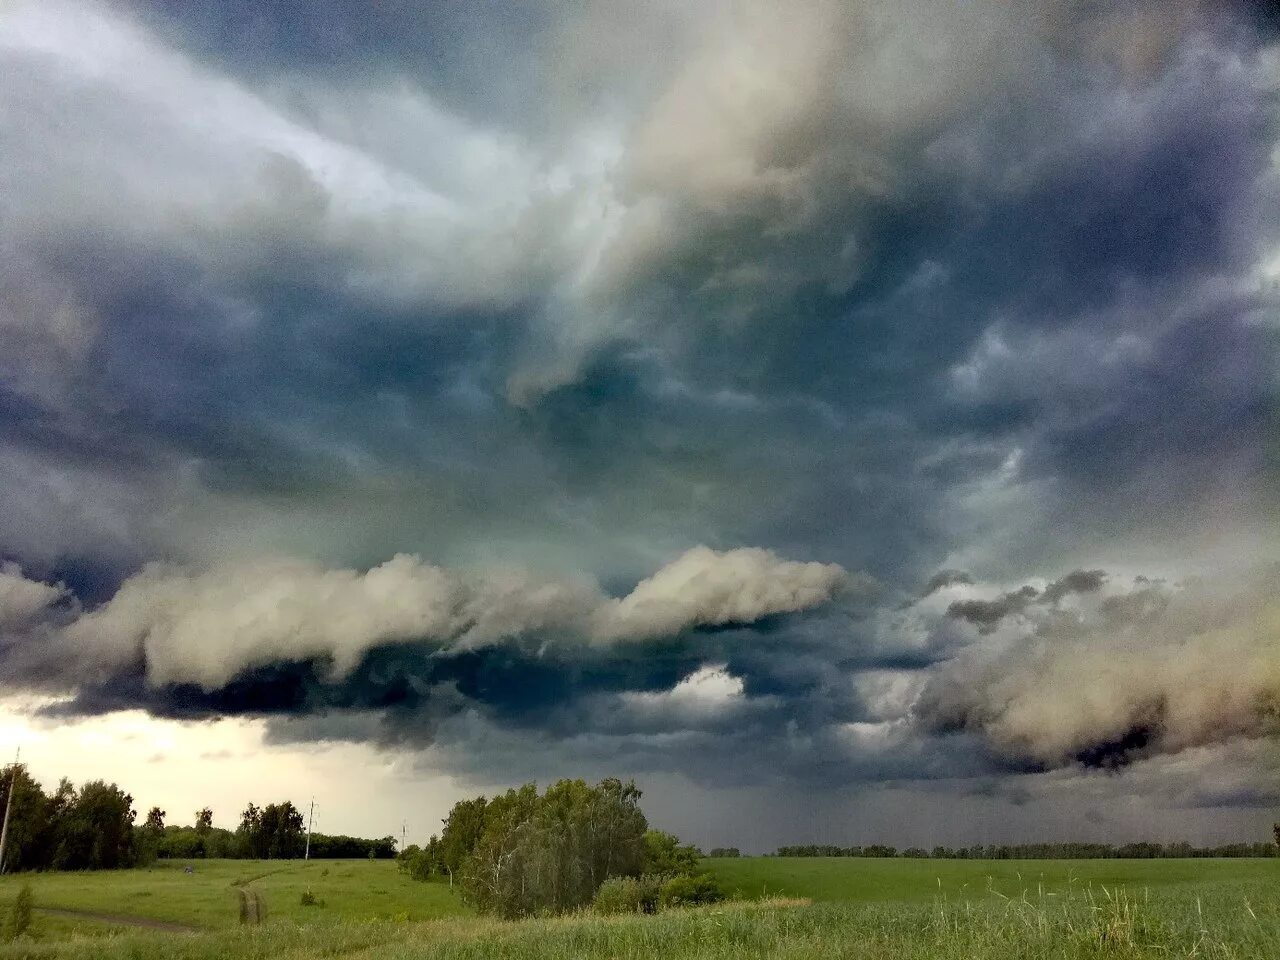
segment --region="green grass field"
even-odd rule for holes
[[[1044,894],[1061,895],[1070,889],[1090,886],[1139,890],[1192,889],[1221,882],[1264,882],[1280,888],[1280,859],[1094,860],[1008,860],[1000,861],[754,857],[705,861],[729,892],[744,899],[768,896],[802,897],[818,901],[889,902],[931,901],[941,895],[952,900]]]
[[[192,861],[193,874],[184,873],[185,862],[160,862],[154,867],[134,870],[68,873],[42,873],[0,878],[0,904],[11,901],[21,883],[31,883],[36,907],[57,908],[164,921],[213,930],[239,926],[238,885],[257,891],[266,904],[268,921],[303,923],[375,919],[421,921],[468,912],[445,883],[416,883],[400,873],[392,861]],[[96,922],[57,918],[57,926],[65,929],[69,924],[90,933]],[[311,891],[324,905],[302,906],[302,892]],[[53,918],[39,917],[38,926],[53,925]]]
[[[1280,959],[1280,860],[1102,861],[968,861],[744,858],[706,862],[742,900],[717,907],[642,917],[603,918],[587,915],[555,919],[504,922],[470,916],[446,885],[413,883],[386,861],[197,862],[191,875],[178,864],[115,873],[43,874],[0,878],[0,910],[6,910],[21,883],[31,883],[37,905],[174,922],[201,928],[195,934],[135,929],[84,919],[38,915],[30,936],[0,947],[0,960],[164,960],[360,958],[548,958],[649,958],[703,960],[749,957],[953,960],[1074,957],[1217,957],[1226,960]],[[268,906],[268,921],[260,927],[239,926],[237,883],[260,891]],[[308,889],[326,905],[304,908],[299,900]],[[762,894],[814,900],[758,900]]]

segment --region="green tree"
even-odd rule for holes
[[[259,808],[250,802],[243,813],[238,833],[243,848],[248,856],[258,859],[285,859],[301,857],[304,847],[304,818],[290,801]]]
[[[458,841],[466,832],[473,832],[477,819],[483,824],[478,839],[462,859],[459,874],[464,899],[479,910],[512,917],[577,909],[591,903],[599,887],[611,877],[640,875],[645,861],[644,835],[648,825],[637,804],[641,794],[634,784],[608,779],[593,787],[580,780],[560,780],[540,796],[534,783],[509,791],[481,805],[477,800],[456,806],[446,822],[445,840]],[[446,846],[447,855],[456,856],[457,850]]]
[[[683,875],[692,875],[698,872],[701,855],[697,848],[691,845],[681,845],[677,837],[664,831],[650,830],[643,835],[644,849],[645,873],[669,877]]]
[[[452,884],[454,879],[460,872],[484,833],[487,801],[484,795],[471,800],[461,801],[454,806],[445,820],[440,842],[440,861]]]
[[[55,805],[60,807],[53,825],[56,836],[56,845],[51,864],[58,869],[111,869],[133,865],[135,853],[134,821],[137,815],[132,805],[132,797],[117,786],[100,780],[86,783],[76,793],[65,779],[54,797]]]
[[[49,802],[38,783],[32,778],[23,764],[12,764],[0,773],[0,812],[6,800],[10,807],[8,832],[6,838],[3,866],[6,871],[10,872],[42,866],[47,858],[50,837],[48,830]]]
[[[195,831],[202,836],[207,835],[212,829],[213,812],[210,808],[206,807],[196,812],[195,819]]]

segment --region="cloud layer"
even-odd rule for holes
[[[1223,585],[1192,584],[1178,589],[1147,583],[1066,610],[1055,608],[1021,616],[1029,607],[1004,605],[1002,618],[1019,617],[1014,636],[969,646],[932,679],[917,708],[920,719],[936,729],[978,731],[998,753],[1017,763],[1050,768],[1079,763],[1091,766],[1120,766],[1142,757],[1247,738],[1261,739],[1280,736],[1280,606],[1276,601],[1277,575],[1272,569],[1249,585],[1223,591]],[[986,618],[978,620],[980,632],[991,634],[998,624]]]
[[[56,691],[67,714],[139,708],[174,718],[266,715],[277,739],[369,739],[476,777],[610,768],[833,785],[883,781],[1048,783],[1114,768],[1155,796],[1186,769],[1238,769],[1274,731],[1274,610],[1265,597],[1278,547],[1274,438],[1280,299],[1279,45],[1257,5],[1139,0],[1113,5],[865,0],[418,4],[28,0],[0,11],[0,670],[7,686]]]
[[[573,645],[673,638],[698,628],[751,624],[771,615],[797,613],[829,603],[847,576],[838,565],[784,561],[764,549],[741,549],[720,553],[701,547],[692,549],[621,598],[610,599],[588,581],[537,579],[523,572],[470,575],[449,571],[403,554],[365,572],[321,569],[309,564],[278,562],[189,574],[155,565],[128,579],[108,603],[58,624],[43,621],[66,590],[27,580],[13,564],[0,573],[0,621],[18,635],[12,659],[35,676],[61,675],[68,684],[104,679],[139,665],[152,687],[193,684],[210,693],[225,687],[244,672],[279,664],[323,662],[329,683],[341,684],[370,651],[400,645],[424,645],[435,655],[452,655],[530,636]]]

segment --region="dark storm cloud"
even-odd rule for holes
[[[990,633],[1007,617],[1024,612],[1032,605],[1053,605],[1072,594],[1097,592],[1106,581],[1106,573],[1100,570],[1077,570],[1049,583],[1042,591],[1031,585],[1025,585],[991,600],[973,598],[957,600],[949,604],[946,611],[947,616],[967,621],[978,627],[980,633]],[[944,582],[927,591],[923,596],[928,597],[942,586],[972,585],[973,580],[964,574],[959,578],[949,577],[946,572],[937,576],[946,578]]]
[[[121,6],[52,2],[12,13],[0,121],[9,149],[0,167],[0,555],[22,564],[22,612],[61,580],[87,617],[56,660],[37,655],[69,626],[57,617],[4,638],[6,677],[67,693],[64,715],[141,707],[167,717],[268,716],[281,739],[345,738],[432,749],[475,776],[547,763],[586,769],[625,756],[638,767],[749,779],[758,770],[827,783],[1122,764],[1221,739],[1180,714],[1174,679],[1106,693],[1096,727],[1063,731],[1024,705],[1092,689],[1090,669],[1113,654],[1091,616],[1126,635],[1147,620],[1189,637],[1166,585],[1122,587],[1091,566],[1117,556],[1193,557],[1205,530],[1264,530],[1275,496],[1264,457],[1275,406],[1276,204],[1274,51],[1242,8],[1137,2],[1112,8],[973,2],[940,15],[931,4],[690,4],[670,13],[627,5],[156,3]],[[454,646],[470,628],[399,623],[390,643],[371,615],[260,634],[202,600],[186,634],[147,619],[148,603],[239,595],[256,585],[218,572],[285,554],[311,565],[279,595],[322,608],[326,577],[353,582],[400,552],[427,557],[463,595],[520,615],[470,650]],[[842,565],[865,589],[825,602],[751,602],[724,618],[659,597],[643,615],[590,618],[696,543]],[[531,569],[556,603],[527,585],[506,594],[474,570]],[[660,630],[605,650],[581,640],[634,632],[639,618]],[[1067,636],[1079,662],[1026,652]],[[1241,705],[1224,736],[1258,732],[1252,707]],[[154,559],[184,563],[181,578],[147,573]],[[1162,663],[1156,639],[1143,634],[1141,660]]]
[[[1074,593],[1088,593],[1095,592],[1101,588],[1106,581],[1106,572],[1099,570],[1078,570],[1070,573],[1048,585],[1043,592],[1041,599],[1043,603],[1056,603],[1064,597]]]
[[[948,616],[966,620],[979,627],[980,632],[986,633],[991,632],[1006,616],[1023,611],[1040,593],[1034,586],[1026,585],[1015,591],[1009,592],[992,601],[976,600],[966,600],[953,602],[947,609]]]
[[[972,576],[965,571],[955,570],[943,570],[931,577],[921,593],[922,598],[928,596],[943,588],[957,584],[964,585],[972,585],[974,581]]]

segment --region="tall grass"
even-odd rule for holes
[[[1194,894],[1134,894],[1107,888],[1088,888],[1002,900],[902,905],[807,904],[794,901],[739,903],[646,916],[577,916],[509,922],[456,917],[427,923],[344,923],[303,926],[285,922],[231,931],[186,936],[142,933],[51,943],[36,942],[0,948],[0,959],[97,960],[307,960],[332,957],[398,960],[535,960],[596,960],[728,960],[732,958],[903,960],[1045,960],[1052,958],[1205,958],[1209,960],[1275,960],[1280,957],[1280,911],[1275,892],[1255,884]]]

